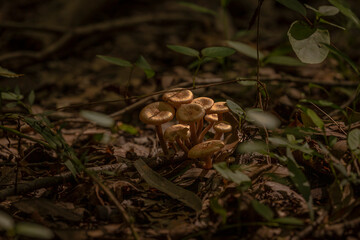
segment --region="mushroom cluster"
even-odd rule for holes
[[[233,131],[231,124],[223,120],[223,114],[230,111],[225,102],[214,102],[211,98],[203,97],[194,98],[193,94],[190,90],[178,88],[164,94],[161,101],[152,103],[142,109],[139,116],[140,120],[146,124],[155,125],[158,138],[162,149],[165,155],[169,156],[169,148],[173,149],[175,152],[181,150],[190,158],[199,160],[202,167],[206,169],[212,168],[212,158],[214,154],[224,149],[225,143],[222,139],[225,133]],[[163,132],[161,125],[174,119],[174,116],[179,123],[169,127]],[[215,132],[213,139],[204,141],[205,134],[212,128]]]

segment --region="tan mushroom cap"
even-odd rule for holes
[[[200,105],[205,109],[203,110],[207,111],[213,106],[214,102],[211,98],[205,97],[200,97],[193,99],[191,103],[195,103]]]
[[[225,121],[218,121],[220,122],[216,122],[213,126],[213,129],[217,132],[222,133],[226,133],[231,131],[232,129],[232,128],[231,124]]]
[[[215,103],[214,103],[210,110],[207,112],[212,113],[216,113],[216,114],[228,112],[230,111],[226,104],[226,102],[217,102]]]
[[[181,124],[177,124],[167,128],[164,133],[164,138],[169,141],[175,141],[175,139],[178,135],[181,139],[186,139],[190,138],[190,127],[189,125]]]
[[[218,120],[218,115],[216,114],[206,114],[204,118],[207,122],[217,122]]]
[[[198,121],[204,117],[205,113],[205,111],[202,106],[198,105],[200,104],[188,103],[190,104],[184,104],[180,106],[176,113],[176,118],[181,122],[185,123],[189,123]]]
[[[193,100],[193,93],[189,90],[181,88],[177,88],[175,89],[170,89],[173,90],[180,90],[178,91],[174,91],[166,93],[162,96],[162,98],[163,100],[174,104],[175,105],[189,103]]]
[[[198,144],[191,148],[188,153],[188,157],[191,158],[203,158],[207,157],[216,152],[222,149],[225,145],[223,141],[219,140],[210,140]]]
[[[160,125],[164,123],[172,120],[175,114],[175,110],[170,104],[163,102],[155,102],[148,105],[142,109],[139,115],[140,120],[145,123],[148,124],[156,125]]]

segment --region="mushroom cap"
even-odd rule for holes
[[[233,129],[232,128],[231,124],[225,121],[218,121],[220,122],[216,122],[213,126],[213,128],[216,132],[225,133],[229,132]]]
[[[213,106],[214,102],[211,98],[205,97],[200,97],[193,99],[191,103],[195,103],[200,105],[205,109],[203,110],[207,111]]]
[[[176,118],[180,121],[185,123],[189,123],[198,121],[203,118],[205,114],[205,109],[204,111],[203,107],[198,104],[192,103],[188,103],[190,104],[184,104],[180,106],[176,113]]]
[[[191,133],[190,132],[190,127],[189,125],[181,124],[177,124],[167,128],[164,133],[164,138],[169,141],[175,141],[175,139],[178,135],[181,139],[186,139],[190,138]]]
[[[222,149],[225,145],[223,141],[219,140],[210,140],[198,144],[191,148],[188,153],[188,157],[191,158],[203,158],[208,156]]]
[[[189,90],[181,88],[170,89],[172,90],[180,90],[178,91],[173,91],[165,93],[162,97],[163,100],[171,103],[175,105],[189,103],[193,100],[193,93]]]
[[[148,124],[156,125],[160,125],[164,123],[172,120],[175,114],[175,110],[170,104],[163,102],[155,102],[148,105],[142,109],[139,115],[140,120],[145,123]]]
[[[218,115],[216,114],[206,114],[204,118],[207,122],[217,122],[218,120]]]
[[[208,112],[211,113],[216,113],[216,114],[228,112],[230,111],[226,104],[226,102],[217,102],[213,104],[213,105]]]

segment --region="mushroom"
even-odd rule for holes
[[[211,158],[214,153],[222,149],[225,145],[222,141],[218,140],[210,140],[198,144],[191,148],[188,153],[188,157],[194,159],[198,158],[199,159],[204,163],[203,168],[206,169],[211,169],[212,167],[212,158]]]
[[[190,104],[184,104],[180,106],[176,113],[176,118],[177,118],[179,122],[185,123],[190,125],[191,139],[193,145],[197,144],[196,122],[198,122],[204,117],[205,113],[205,111],[200,105],[192,103],[188,103]]]
[[[162,148],[165,155],[169,154],[163,134],[161,125],[164,123],[171,121],[174,117],[175,113],[175,109],[169,104],[164,102],[155,102],[148,105],[142,109],[139,115],[140,120],[145,123],[148,124],[155,125],[160,144]]]
[[[198,137],[198,141],[196,142],[202,142],[203,139],[205,135],[211,128],[214,124],[214,123],[218,121],[218,115],[216,114],[206,114],[204,118],[208,123],[208,124],[199,135]]]
[[[163,100],[170,103],[170,104],[176,108],[179,108],[181,105],[182,104],[190,103],[193,99],[193,93],[189,90],[181,88],[170,89],[172,90],[180,90],[178,91],[173,91],[165,93],[162,97]]]
[[[164,133],[164,139],[170,142],[172,142],[176,141],[177,143],[185,153],[188,153],[189,150],[184,143],[185,140],[190,138],[190,129],[189,125],[180,124],[176,124],[167,128]]]
[[[230,111],[226,104],[226,102],[217,102],[215,103],[214,103],[210,110],[209,109],[208,113],[214,113],[218,114],[219,121],[222,121],[223,119],[223,113],[228,112]]]
[[[230,132],[232,131],[232,127],[231,124],[225,121],[217,121],[213,126],[213,128],[215,131],[216,132],[214,138],[212,139],[216,140],[219,140],[224,133]]]
[[[191,103],[195,103],[201,105],[204,109],[206,113],[207,113],[209,109],[213,106],[214,102],[211,98],[205,97],[199,97],[194,99],[193,99]],[[203,119],[201,119],[198,126],[197,127],[197,134],[199,135],[201,133],[203,126]]]

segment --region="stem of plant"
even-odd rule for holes
[[[2,129],[8,132],[10,132],[17,135],[30,140],[40,144],[44,146],[49,149],[52,149],[52,147],[47,143],[41,140],[37,139],[34,138],[26,135],[14,129],[9,128],[2,125],[0,125],[0,129]]]
[[[199,64],[198,64],[196,69],[193,75],[193,88],[197,87],[195,85],[195,79],[197,75],[200,68],[202,62],[202,58],[199,57],[198,60],[199,60]]]

